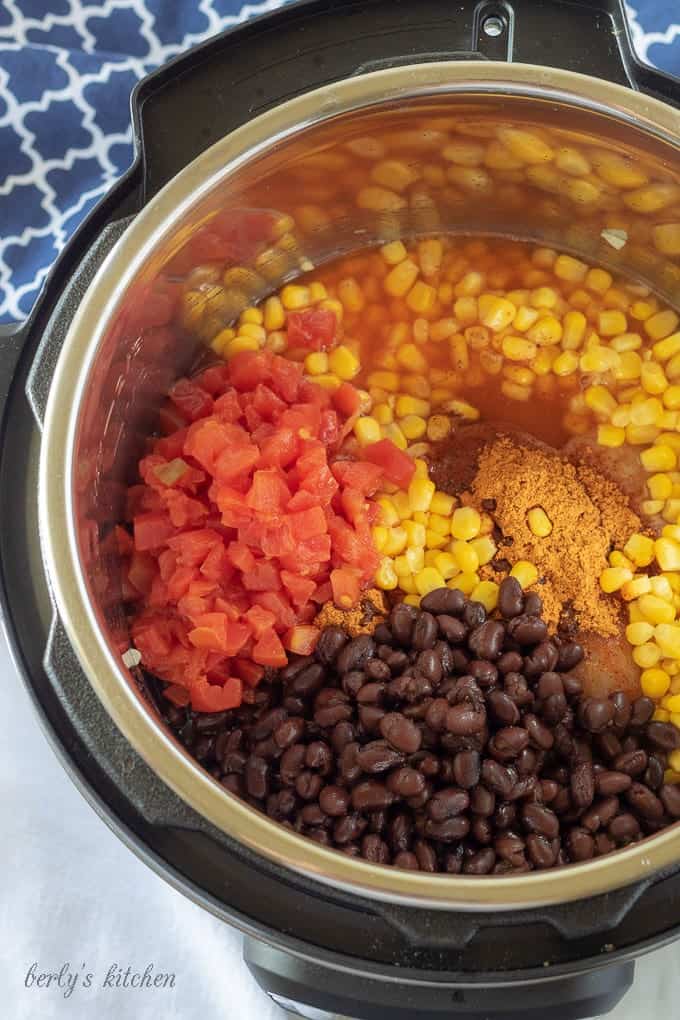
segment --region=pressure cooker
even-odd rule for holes
[[[87,218],[59,257],[27,322],[3,330],[0,387],[2,421],[0,566],[4,624],[15,658],[51,743],[84,796],[126,844],[174,887],[245,934],[245,965],[273,999],[291,1012],[314,1018],[529,1018],[549,1014],[558,1020],[603,1015],[617,1003],[633,982],[635,958],[680,936],[680,825],[609,856],[552,872],[474,878],[406,872],[343,856],[274,823],[223,789],[176,743],[130,656],[114,558],[96,539],[117,517],[142,438],[152,428],[163,394],[193,356],[171,331],[154,322],[148,299],[192,233],[218,209],[291,211],[301,195],[324,194],[325,222],[298,233],[291,257],[269,264],[264,291],[338,254],[409,233],[438,231],[504,236],[556,245],[642,280],[676,306],[680,303],[680,249],[650,246],[642,209],[628,209],[625,231],[597,219],[571,214],[548,178],[518,179],[443,208],[426,200],[405,211],[356,207],[341,200],[349,184],[336,153],[376,129],[412,132],[412,160],[427,159],[423,118],[467,124],[530,123],[563,133],[566,146],[605,144],[642,163],[653,160],[670,186],[680,181],[680,82],[639,63],[632,50],[621,0],[419,0],[305,0],[230,30],[170,62],[138,85],[131,100],[136,150],[134,164]]]

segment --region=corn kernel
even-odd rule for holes
[[[615,351],[610,348],[597,345],[585,352],[580,358],[580,368],[583,373],[603,373],[609,371],[615,370],[619,364],[621,356]]]
[[[528,331],[527,335],[529,339],[539,346],[548,346],[559,343],[562,338],[563,332],[562,324],[554,315],[546,315],[538,320]]]
[[[292,284],[284,286],[280,293],[280,300],[286,310],[298,310],[307,307],[311,304],[311,295],[308,287]]]
[[[603,591],[609,594],[617,591],[627,582],[631,581],[633,576],[631,571],[622,567],[608,567],[603,570],[600,576],[600,584]]]
[[[643,362],[641,366],[640,377],[641,383],[646,392],[656,395],[662,394],[666,388],[668,384],[664,371],[661,365],[651,362]]]
[[[444,551],[437,551],[434,560],[434,565],[441,574],[443,578],[447,581],[459,573],[459,569],[457,561],[452,553]]]
[[[510,360],[515,361],[528,361],[535,357],[537,352],[537,345],[532,341],[522,337],[510,336],[505,336],[502,342],[502,351],[504,356]]]
[[[622,446],[625,441],[626,436],[625,429],[607,424],[599,424],[597,431],[597,440],[598,444],[606,447],[613,448]]]
[[[388,529],[387,534],[382,551],[388,556],[392,557],[403,553],[407,545],[407,533],[403,526],[398,526]]]
[[[395,412],[399,420],[410,415],[418,415],[426,419],[430,412],[430,405],[429,401],[416,397],[408,395],[398,395],[395,406]]]
[[[638,601],[638,606],[642,614],[643,618],[654,624],[667,623],[672,623],[675,617],[675,610],[666,600],[659,597],[658,595],[649,593],[641,596]]]
[[[313,376],[319,375],[328,372],[329,364],[329,356],[324,352],[312,352],[305,357],[304,364],[304,368],[306,373]]]
[[[631,424],[626,427],[626,441],[632,445],[640,445],[653,443],[659,434],[659,429],[655,426],[635,426]]]
[[[662,472],[674,470],[677,464],[677,456],[676,451],[666,444],[661,444],[643,451],[640,455],[640,460],[646,471]]]
[[[367,381],[368,386],[372,388],[376,388],[384,390],[390,393],[397,392],[400,381],[399,376],[396,372],[388,371],[376,371],[369,374]]]
[[[459,570],[464,573],[473,573],[477,571],[479,567],[479,559],[476,552],[473,547],[463,540],[457,539],[452,542],[450,546],[450,552],[454,557]]]
[[[381,512],[381,521],[387,528],[398,524],[401,518],[392,500],[388,497],[382,497],[378,498],[377,502]]]
[[[441,573],[433,566],[425,567],[415,575],[415,582],[418,592],[421,596],[425,596],[432,591],[445,586],[445,580]]]
[[[353,430],[357,439],[362,446],[368,445],[382,440],[382,433],[380,425],[376,419],[370,416],[362,416],[356,422]]]
[[[527,523],[530,530],[535,537],[545,538],[551,534],[553,527],[552,523],[545,510],[541,507],[532,507],[527,514]]]
[[[478,584],[471,593],[470,598],[475,601],[481,603],[490,614],[497,606],[499,593],[499,585],[493,581],[487,580],[482,580]]]
[[[277,296],[272,296],[267,298],[264,304],[264,326],[267,331],[275,331],[280,330],[284,327],[286,319],[285,310],[281,301]]]
[[[438,490],[433,496],[430,506],[430,510],[433,514],[437,514],[446,517],[450,517],[455,506],[455,498],[448,494]]]
[[[444,548],[447,544],[449,540],[449,536],[440,534],[440,533],[428,527],[426,530],[426,548],[435,550]]]
[[[655,541],[655,556],[660,567],[665,571],[675,571],[680,570],[680,544],[673,539],[661,537]]]
[[[535,565],[529,561],[524,560],[520,560],[515,563],[510,572],[510,576],[516,578],[524,590],[536,582],[538,578],[538,571]]]
[[[477,555],[479,565],[483,566],[491,562],[496,554],[497,550],[497,546],[491,537],[487,534],[471,540],[468,544],[474,550]]]
[[[432,276],[439,272],[442,263],[443,253],[443,245],[441,240],[437,239],[425,239],[418,244],[418,257],[422,273],[426,277]]]
[[[619,550],[613,550],[609,555],[608,559],[610,566],[624,568],[632,572],[634,569],[634,564]]]
[[[403,591],[403,580],[408,577],[410,577],[412,572],[410,568],[409,563],[405,554],[402,554],[394,557],[394,569],[399,579],[399,584]],[[423,557],[423,566],[424,564],[424,555]]]
[[[676,411],[680,409],[680,385],[669,385],[662,396],[664,406],[669,410]]]
[[[430,506],[430,513],[428,523],[429,528],[439,534],[446,536],[450,536],[450,529],[451,521],[449,516],[446,516],[435,513],[432,509],[432,503]]]
[[[436,289],[423,281],[417,281],[409,291],[406,297],[406,303],[411,310],[421,315],[430,312],[436,303],[437,295]],[[396,268],[400,268],[406,263],[402,263]]]
[[[394,418],[393,410],[388,403],[379,403],[374,406],[372,412],[374,418],[383,426],[391,424]]]
[[[414,478],[409,486],[408,493],[409,504],[412,511],[428,511],[435,491],[435,483],[428,479]]]
[[[416,594],[407,594],[403,600],[405,604],[411,605],[417,608],[420,606],[421,596]]]
[[[409,547],[421,547],[425,545],[425,540],[426,532],[425,525],[414,520],[405,520],[402,525],[406,531],[407,535],[407,539]]]
[[[652,593],[670,603],[673,598],[673,591],[667,576],[662,574],[650,577],[650,584]]]
[[[259,351],[261,346],[259,341],[253,337],[245,336],[237,336],[229,342],[224,350],[223,355],[227,360],[236,354],[245,351]]]
[[[513,321],[517,312],[515,305],[510,300],[492,295],[481,295],[478,300],[479,317],[481,324],[495,332],[501,331]]]
[[[644,514],[648,517],[652,517],[658,514],[661,514],[664,509],[664,502],[660,500],[643,500],[641,504],[641,508]]]
[[[599,415],[609,418],[617,405],[616,399],[605,386],[599,385],[595,385],[587,388],[584,393],[584,398],[586,406]]]
[[[410,447],[409,448],[409,452],[415,459],[414,467],[415,465],[414,478],[429,479],[429,467],[427,461],[424,460],[419,453],[414,453],[415,445]],[[427,452],[425,448],[423,455]]]
[[[415,574],[425,567],[424,556],[424,547],[420,546],[415,546],[406,548],[404,556],[408,565],[410,573]]]
[[[383,284],[386,291],[391,297],[404,297],[411,289],[419,273],[419,266],[408,258],[395,265],[385,278]]]
[[[582,312],[575,310],[571,310],[564,315],[563,322],[562,347],[566,350],[573,350],[578,349],[583,341],[587,325],[587,321],[585,316]]]
[[[471,507],[458,507],[453,513],[451,520],[451,533],[454,539],[459,539],[465,541],[472,539],[478,536],[480,532],[481,523],[481,519],[477,510]]]
[[[330,370],[334,373],[341,379],[345,381],[351,380],[359,372],[360,366],[359,359],[351,349],[345,345],[338,345],[328,356]]]
[[[460,573],[446,583],[450,589],[456,589],[461,591],[464,595],[469,596],[479,583],[480,579],[478,573]]]
[[[396,353],[396,360],[402,367],[412,372],[419,373],[425,373],[427,369],[427,361],[420,350],[415,344],[409,343],[404,343],[398,349]]]
[[[648,642],[632,649],[632,657],[636,665],[641,669],[647,669],[652,668],[657,665],[661,657],[661,651],[655,643]]]
[[[407,251],[402,241],[399,240],[388,243],[381,248],[381,254],[383,258],[388,265],[395,265],[404,260],[407,255]]]
[[[537,135],[527,130],[511,127],[497,128],[498,140],[509,150],[511,154],[523,163],[532,164],[546,163],[552,160],[554,156],[553,150]]]
[[[652,591],[651,581],[648,575],[637,575],[630,581],[625,583],[620,590],[623,598],[628,602]]]
[[[557,357],[553,363],[552,369],[555,374],[560,377],[564,377],[572,374],[579,368],[579,361],[577,356],[570,350],[565,350]]]
[[[648,621],[640,621],[642,622],[631,623],[627,625],[625,633],[627,641],[634,646],[638,646],[650,641],[654,634],[654,627]]]
[[[654,632],[654,638],[663,655],[669,658],[676,659],[680,659],[680,624],[662,623],[656,626]],[[678,711],[674,707],[672,711]]]
[[[680,320],[676,312],[671,309],[665,309],[657,312],[644,321],[644,327],[645,331],[650,338],[656,341],[669,337],[676,329]]]
[[[379,589],[389,591],[397,588],[399,581],[394,565],[393,561],[389,556],[384,556],[381,561],[374,578],[376,585]]]
[[[598,268],[592,268],[587,272],[585,283],[587,288],[600,294],[604,294],[612,286],[613,280],[612,276],[608,271]]]
[[[629,415],[630,423],[636,426],[653,425],[658,426],[662,418],[663,412],[663,406],[657,397],[651,397],[647,399],[642,399],[632,404]]]
[[[673,484],[669,475],[665,473],[651,475],[647,480],[647,487],[651,498],[655,500],[666,500],[670,499],[673,491]]]
[[[658,700],[664,696],[670,687],[670,678],[664,670],[657,668],[647,668],[642,673],[640,679],[640,683],[643,694],[648,697]]]

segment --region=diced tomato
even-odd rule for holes
[[[335,314],[332,310],[317,308],[311,308],[300,311],[287,312],[287,329],[288,345],[292,348],[304,347],[316,351],[328,350],[334,343],[336,337],[337,323]]]
[[[222,523],[229,527],[238,528],[250,521],[252,517],[252,510],[248,507],[244,494],[226,485],[220,484],[217,488],[215,494],[215,501],[222,514]]]
[[[319,505],[318,501],[313,492],[303,489],[299,489],[292,497],[287,506],[287,510],[291,513],[308,510]]]
[[[219,363],[210,366],[202,371],[195,380],[198,385],[212,396],[217,397],[225,393],[229,387],[230,381],[229,366],[225,363]]]
[[[303,374],[301,365],[289,359],[279,356],[274,356],[271,363],[271,385],[275,392],[285,401],[290,404],[296,402]]]
[[[383,469],[375,464],[364,461],[353,461],[345,460],[334,462],[331,467],[334,477],[344,486],[350,487],[366,495],[372,494],[376,491],[383,473]]]
[[[341,436],[341,432],[337,414],[332,410],[324,410],[321,416],[321,422],[318,434],[321,441],[328,447],[334,447],[338,442]]]
[[[313,652],[321,632],[319,628],[308,625],[297,625],[287,631],[283,639],[283,645],[289,651],[301,655],[309,655]]]
[[[221,539],[218,544],[214,545],[203,561],[200,567],[200,571],[207,579],[220,583],[226,583],[233,573],[233,568],[228,558],[226,549]]]
[[[342,492],[340,499],[343,513],[346,518],[358,531],[365,525],[367,512],[367,503],[362,493],[355,489],[349,488],[345,488]]]
[[[239,570],[243,573],[248,573],[254,569],[256,563],[255,556],[245,543],[233,541],[229,545],[226,550],[229,561]]]
[[[214,469],[215,476],[219,481],[230,483],[235,479],[247,477],[260,459],[260,451],[256,445],[248,443],[241,445],[231,446],[222,452],[217,459]]]
[[[343,382],[339,387],[332,392],[332,402],[337,411],[344,417],[350,419],[358,415],[361,407],[361,398],[359,392],[355,386],[348,382]]]
[[[329,534],[321,534],[312,536],[299,543],[296,548],[296,554],[298,555],[300,564],[321,563],[326,562],[330,559],[331,553],[331,538]]]
[[[273,613],[259,605],[252,605],[245,614],[245,618],[251,627],[255,638],[258,639],[265,631],[274,627],[276,619]]]
[[[229,389],[215,400],[213,411],[214,416],[220,420],[225,422],[232,423],[238,422],[242,414],[242,410],[239,399],[238,393],[233,389]]]
[[[327,532],[328,528],[325,514],[323,510],[320,506],[313,506],[313,507],[295,512],[289,515],[293,537],[298,541],[304,541],[314,536],[323,535]]]
[[[348,567],[334,569],[331,573],[330,579],[333,595],[333,601],[340,609],[350,609],[358,603],[360,596],[360,577],[358,572]]]
[[[321,426],[321,412],[318,406],[313,403],[299,403],[293,405],[279,416],[279,428],[290,428],[297,436],[317,437]]]
[[[247,496],[247,505],[257,512],[272,515],[281,514],[291,498],[291,494],[280,471],[276,469],[260,469],[254,472],[251,486]]]
[[[278,467],[285,468],[295,460],[298,454],[299,444],[297,435],[293,429],[278,427],[269,437],[258,439],[260,446],[260,456],[259,467]]]
[[[415,470],[414,460],[401,450],[389,439],[383,439],[376,443],[367,445],[362,452],[362,457],[371,463],[379,466],[388,480],[403,489],[407,489],[413,477]]]
[[[287,405],[274,391],[264,384],[259,384],[256,389],[253,398],[253,406],[264,421],[272,422],[276,422],[281,414],[286,409]]]
[[[275,630],[270,628],[262,634],[255,644],[253,651],[253,658],[256,663],[264,666],[268,666],[276,668],[284,666],[287,662],[287,658],[285,650]]]
[[[186,595],[192,582],[196,576],[194,567],[190,566],[184,566],[176,569],[167,579],[167,591],[168,599],[172,601],[177,602]]]
[[[255,688],[264,676],[265,671],[263,666],[259,665],[251,660],[242,658],[237,658],[231,661],[231,668],[236,675],[240,677],[245,685],[249,688]]]
[[[230,620],[226,614],[220,613],[206,613],[195,617],[193,621],[196,625],[188,634],[189,640],[196,647],[222,652],[227,656],[234,656],[241,650],[251,635],[251,629],[247,623],[240,623]]]
[[[289,521],[285,516],[281,517],[275,515],[254,520],[247,525],[239,529],[239,539],[258,549],[267,557],[279,558],[291,555],[295,549],[295,543]]]
[[[192,422],[209,415],[213,408],[213,397],[194,382],[188,379],[179,379],[173,386],[169,392],[170,399],[187,421]]]
[[[207,509],[203,503],[186,495],[185,493],[175,489],[169,488],[161,492],[161,501],[167,509],[172,525],[176,528],[181,528],[190,525],[198,526],[202,523],[207,513]]]
[[[187,244],[191,259],[191,267],[213,261],[222,262],[229,257],[229,250],[220,234],[208,227],[200,227],[193,235]]]
[[[259,384],[270,382],[271,377],[271,355],[267,352],[243,351],[236,354],[229,362],[231,384],[241,393],[254,391]]]
[[[256,592],[251,595],[253,603],[259,605],[273,613],[276,620],[275,627],[277,630],[284,631],[295,625],[296,619],[295,614],[288,600],[282,592]]]
[[[272,561],[266,560],[258,560],[253,569],[243,574],[242,582],[247,591],[275,591],[281,588],[281,584],[278,569]]]
[[[167,545],[176,553],[178,563],[187,566],[195,567],[201,564],[211,550],[217,545],[221,544],[221,537],[209,528],[180,533],[169,539]]]
[[[294,572],[286,570],[281,570],[281,579],[286,590],[290,596],[294,604],[299,607],[311,599],[315,591],[317,586],[315,581]]]
[[[190,695],[192,708],[196,711],[209,713],[223,711],[238,707],[243,701],[243,684],[240,677],[227,677],[222,685],[210,683],[206,677],[200,676],[191,684]]]
[[[167,540],[174,534],[175,529],[169,517],[165,513],[152,512],[139,514],[135,518],[133,523],[134,531],[134,543],[137,551],[142,552],[158,548],[166,544]]]
[[[184,451],[184,445],[188,432],[188,426],[178,428],[170,434],[157,439],[154,445],[154,452],[168,461],[182,456]]]
[[[207,471],[214,474],[216,462],[223,455],[236,445],[248,444],[248,434],[239,426],[218,420],[212,417],[197,422],[189,428],[185,439],[183,451],[186,455],[193,458]]]
[[[319,605],[322,605],[331,600],[333,596],[332,587],[330,581],[318,585],[313,596],[313,601]]]

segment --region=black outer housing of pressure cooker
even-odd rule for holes
[[[316,1017],[337,1013],[363,1020],[433,1020],[445,1017],[494,1020],[572,1020],[604,1014],[616,1004],[632,982],[635,957],[680,936],[680,868],[588,900],[527,911],[435,911],[382,902],[335,889],[263,859],[215,829],[173,794],[128,745],[95,696],[57,619],[52,619],[37,530],[37,457],[42,416],[52,370],[74,312],[97,267],[129,221],[160,188],[208,146],[259,113],[295,95],[351,75],[405,63],[450,59],[514,60],[577,71],[639,89],[673,105],[680,105],[680,82],[639,63],[633,54],[620,0],[481,0],[315,0],[294,4],[218,36],[169,63],[139,84],[131,100],[137,154],[133,166],[91,213],[61,254],[28,321],[20,326],[0,328],[0,583],[4,624],[13,654],[53,747],[85,797],[123,841],[176,888],[246,934],[245,962],[261,986],[289,1010]],[[483,28],[489,16],[502,31],[490,36]]]

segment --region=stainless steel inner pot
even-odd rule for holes
[[[339,854],[280,827],[224,790],[177,743],[145,699],[121,657],[129,645],[114,553],[104,540],[111,525],[121,518],[125,489],[132,481],[142,438],[155,428],[157,412],[167,386],[190,365],[201,342],[162,317],[163,294],[187,272],[181,249],[218,211],[277,210],[287,231],[235,272],[210,309],[209,332],[295,275],[340,253],[400,236],[444,231],[509,236],[555,246],[624,272],[680,306],[680,113],[660,102],[605,81],[554,69],[480,62],[418,64],[350,78],[296,98],[264,114],[221,140],[172,180],[131,224],[98,272],[72,324],[55,370],[44,426],[39,478],[40,537],[56,608],[88,679],[119,729],[159,776],[198,812],[229,835],[288,868],[365,895],[418,906],[497,909],[524,908],[579,899],[631,883],[680,859],[680,824],[606,858],[553,871],[508,878],[435,876],[379,867]],[[372,191],[371,169],[381,158],[398,158],[417,170],[417,180],[399,194]],[[503,142],[508,126],[526,132],[526,150],[511,152]],[[454,138],[468,143],[469,157],[450,162],[442,153]]]

